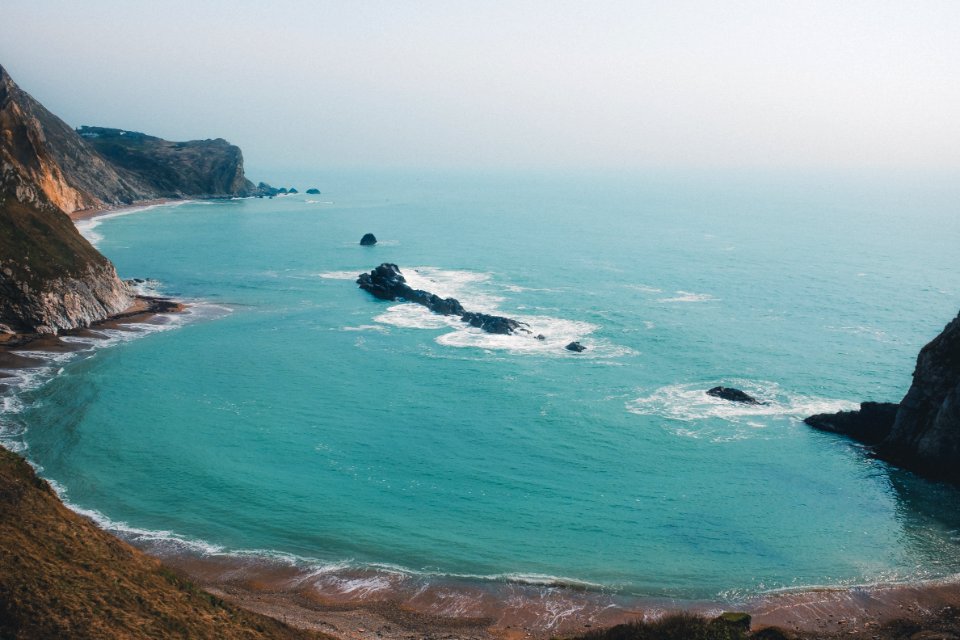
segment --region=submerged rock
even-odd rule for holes
[[[467,312],[456,298],[442,298],[429,292],[413,288],[408,285],[397,265],[390,263],[383,263],[369,273],[360,274],[356,282],[361,288],[382,300],[402,300],[423,305],[434,312],[443,315],[459,316],[462,321],[490,333],[501,334],[512,334],[518,331],[528,332],[526,324],[509,318],[474,312]]]
[[[566,345],[565,349],[570,351],[579,353],[585,351],[587,348],[577,341],[574,341]]]
[[[365,246],[372,246],[377,244],[377,240],[373,233],[367,233],[360,239],[360,245]]]
[[[844,435],[869,445],[878,444],[888,436],[892,428],[899,408],[899,404],[891,403],[862,402],[859,410],[845,411],[828,414],[819,414],[805,418],[804,422],[808,425],[822,431]]]
[[[720,386],[716,386],[705,392],[708,395],[716,397],[732,402],[736,402],[745,404],[760,405],[764,405],[768,403],[760,401],[741,390],[735,388],[731,388]]]

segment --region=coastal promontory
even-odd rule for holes
[[[919,352],[910,388],[899,404],[881,403],[863,403],[859,411],[816,415],[806,419],[806,423],[819,429],[842,434],[872,446],[877,457],[927,477],[960,483],[960,314]]]
[[[95,211],[157,198],[224,197],[255,195],[258,189],[244,176],[241,150],[221,139],[186,142],[170,142],[147,135],[119,130],[85,127],[80,134],[20,88],[0,66],[0,333],[51,333],[86,326],[126,310],[134,299],[131,290],[118,278],[114,266],[82,237],[67,215],[80,211]]]

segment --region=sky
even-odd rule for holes
[[[714,169],[718,168],[960,170],[960,1],[693,0],[581,2],[417,0],[333,2],[183,0],[4,0],[0,60],[20,86],[73,126],[85,124],[137,130],[175,140],[223,137],[242,147],[247,165],[280,170],[314,167],[409,167],[473,169]]]

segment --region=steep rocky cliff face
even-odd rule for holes
[[[920,351],[910,388],[899,405],[864,403],[859,411],[811,416],[804,421],[815,428],[848,436],[872,446],[878,457],[928,477],[960,483],[960,314],[943,331]]]
[[[0,331],[50,333],[86,325],[123,311],[132,303],[132,294],[118,278],[113,266],[79,235],[66,213],[157,198],[216,197],[256,194],[256,187],[244,177],[242,154],[238,148],[221,139],[176,143],[145,135],[112,129],[83,128],[83,137],[15,84],[7,72],[0,66]]]
[[[896,464],[922,471],[925,475],[960,482],[960,314],[937,337],[924,347],[919,354],[911,386],[901,403],[890,433],[877,447],[878,455]]]
[[[222,139],[182,142],[172,142],[137,132],[95,127],[81,127],[78,131],[81,137],[115,167],[131,176],[156,197],[174,198],[185,197],[212,197],[252,195],[257,188],[244,177],[242,153],[238,147]]]
[[[107,205],[129,203],[139,199],[152,197],[148,189],[129,176],[124,176],[89,147],[75,131],[16,85],[6,71],[0,66],[0,129],[5,162],[15,168],[24,180],[37,186],[50,202],[63,211],[69,213],[77,210],[101,208]]]
[[[83,326],[121,312],[132,303],[132,292],[118,277],[112,264],[92,247],[78,232],[69,217],[50,202],[42,188],[17,171],[16,166],[10,163],[4,148],[0,144],[0,326],[0,331],[48,333]]]
[[[245,177],[241,149],[221,139],[183,142],[171,142],[141,133],[94,127],[82,127],[79,133],[18,87],[0,65],[0,129],[9,160],[27,180],[36,185],[52,203],[66,213],[159,198],[254,196],[258,189]]]
[[[131,291],[118,277],[111,263],[94,249],[78,232],[64,211],[101,205],[98,196],[78,187],[67,179],[49,141],[62,133],[58,124],[62,123],[16,87],[5,71],[0,68],[0,224],[0,326],[0,330],[45,333],[82,326],[123,311],[132,301]],[[50,125],[51,136],[43,123]]]

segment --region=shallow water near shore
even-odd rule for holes
[[[960,573],[960,494],[890,469],[847,441],[812,431],[800,422],[808,414],[854,407],[861,400],[898,401],[907,388],[918,349],[958,312],[960,273],[955,269],[960,233],[955,186],[861,178],[518,176],[340,172],[320,175],[321,195],[186,204],[82,223],[124,277],[154,278],[162,294],[204,303],[178,327],[57,362],[4,405],[5,442],[19,448],[63,490],[66,500],[157,553],[271,559],[289,563],[328,595],[375,596],[440,583],[567,588],[614,597],[733,601],[776,589],[932,579]],[[355,276],[383,262],[396,262],[413,286],[460,299],[466,309],[515,317],[546,337],[488,335],[414,305],[378,301],[356,287]],[[703,394],[717,384],[736,386],[768,402],[761,406],[735,405]],[[378,235],[376,248],[357,245],[365,231]],[[581,355],[562,348],[574,339],[588,347]]]

